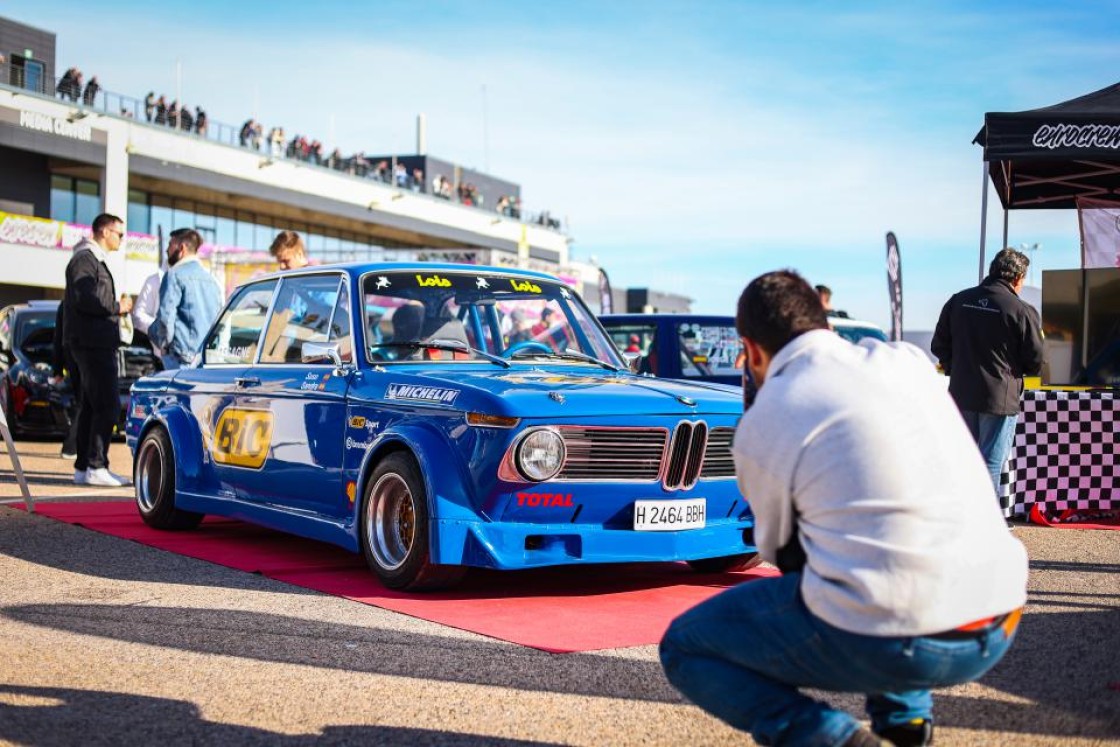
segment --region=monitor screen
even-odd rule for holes
[[[1120,268],[1095,268],[1082,270],[1056,270],[1043,272],[1042,313],[1045,353],[1043,383],[1049,385],[1120,386]]]

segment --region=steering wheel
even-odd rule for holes
[[[547,354],[552,354],[553,350],[547,345],[541,342],[534,340],[525,340],[513,344],[502,353],[502,357],[507,358],[512,358],[515,354],[524,350],[533,350]]]

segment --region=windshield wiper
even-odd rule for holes
[[[622,369],[613,365],[579,351],[567,347],[563,352],[546,352],[535,350],[530,350],[520,351],[512,356],[513,358],[526,357],[542,357],[559,359],[564,360],[576,360],[594,364],[616,373],[620,372]]]
[[[470,352],[497,365],[507,368],[511,367],[511,363],[505,359],[470,346],[459,341],[443,340],[432,340],[427,342],[411,341],[389,342],[377,343],[370,346],[371,350],[375,348],[390,347],[395,347],[413,350],[422,349],[430,349],[445,350],[453,352]]]

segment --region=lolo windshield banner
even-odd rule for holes
[[[891,320],[890,341],[902,341],[903,317],[903,305],[900,254],[896,238],[893,232],[888,232],[886,236],[887,252],[887,266],[888,286],[891,310]]]

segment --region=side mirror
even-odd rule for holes
[[[622,356],[628,367],[631,372],[637,374],[640,368],[644,356],[639,352],[622,352]]]
[[[301,362],[310,364],[331,363],[337,368],[342,368],[342,363],[339,344],[335,343],[304,342],[301,348]]]

